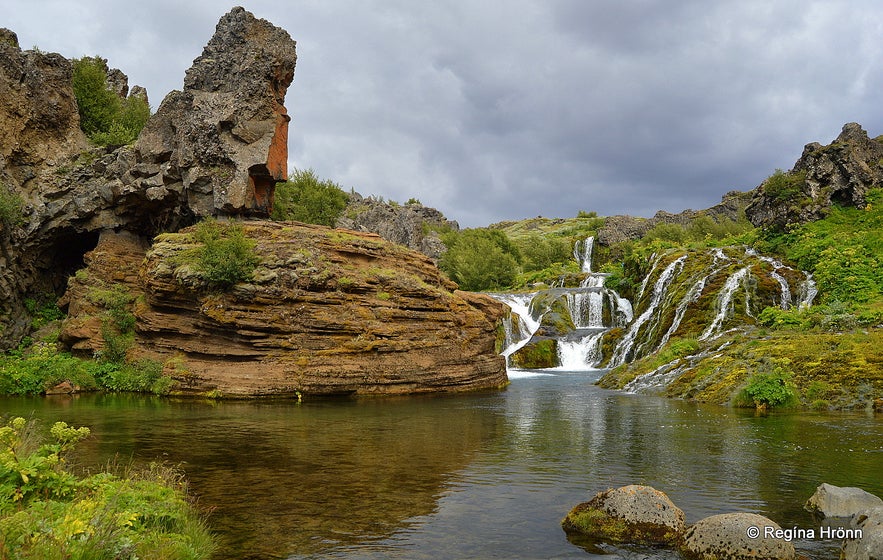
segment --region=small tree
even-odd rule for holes
[[[470,229],[445,235],[442,239],[449,248],[439,261],[439,267],[458,283],[462,289],[475,291],[504,288],[513,285],[518,271],[519,252],[502,230]]]
[[[305,170],[295,170],[288,181],[276,184],[272,214],[272,218],[276,220],[292,220],[333,227],[348,203],[348,196],[337,184],[329,180],[320,180],[312,169]]]
[[[209,219],[201,222],[196,226],[195,239],[203,244],[198,251],[197,267],[203,278],[210,286],[221,288],[227,288],[237,283],[250,279],[259,259],[254,251],[256,243],[245,235],[243,228],[237,224],[220,224],[214,220]]]

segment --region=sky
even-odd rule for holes
[[[505,0],[325,0],[275,1],[153,0],[149,2],[0,0],[0,26],[15,30],[23,49],[35,47],[71,58],[100,55],[129,76],[129,84],[146,86],[154,111],[169,91],[182,88],[185,72],[209,40],[220,17],[236,4],[288,31],[297,42],[298,64],[285,102],[292,119],[289,144],[290,168],[311,169],[346,189],[401,202],[415,198],[468,228],[532,217],[574,217],[580,210],[651,217],[658,209],[673,212],[711,207],[729,190],[751,190],[776,169],[791,169],[807,142],[831,143],[846,122],[859,122],[872,137],[883,134],[883,11],[879,0]]]

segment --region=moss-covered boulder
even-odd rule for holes
[[[664,493],[649,486],[629,485],[616,489],[612,489],[596,494],[590,501],[579,504],[570,511],[562,522],[562,527],[569,536],[583,536],[599,542],[628,543],[651,545],[677,545],[686,528],[684,512],[673,503]]]
[[[509,359],[511,366],[520,369],[542,369],[556,367],[559,365],[559,361],[557,349],[557,340],[549,338],[536,338],[511,355]]]

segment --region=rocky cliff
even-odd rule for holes
[[[790,224],[797,224],[817,220],[826,216],[832,205],[837,204],[862,208],[866,205],[866,194],[872,188],[883,186],[883,136],[872,140],[858,123],[847,123],[838,137],[827,147],[815,142],[806,145],[801,156],[790,171],[785,175],[770,177],[754,191],[751,202],[746,210],[746,215],[755,226],[781,229]]]
[[[440,211],[434,208],[424,206],[418,202],[410,202],[404,205],[387,202],[371,197],[364,197],[356,193],[352,193],[344,213],[338,220],[336,226],[343,228],[375,233],[387,240],[400,244],[422,253],[437,261],[447,249],[438,234],[445,231],[459,231],[458,222],[446,219]]]
[[[126,231],[149,238],[157,232],[174,230],[210,215],[268,215],[275,181],[286,178],[288,118],[283,99],[294,74],[296,44],[284,31],[238,7],[220,19],[215,34],[187,74],[183,91],[171,91],[134,145],[114,150],[90,147],[81,130],[72,83],[71,62],[60,55],[21,50],[12,31],[0,32],[0,186],[22,204],[22,221],[4,222],[0,231],[0,349],[15,346],[29,327],[22,300],[36,293],[61,293],[68,276],[81,266],[84,253],[95,247],[101,231]],[[111,70],[109,87],[116,90],[126,81],[119,71]]]
[[[427,257],[369,234],[287,222],[244,221],[245,235],[255,241],[259,263],[250,280],[225,291],[212,288],[186,260],[187,252],[197,245],[192,228],[159,236],[149,250],[137,237],[105,233],[95,250],[87,255],[88,268],[72,279],[65,300],[71,310],[61,337],[77,351],[93,354],[106,346],[102,315],[107,298],[100,295],[112,289],[125,293],[123,300],[136,318],[134,343],[129,358],[147,357],[165,362],[166,373],[178,381],[177,392],[231,396],[361,394],[442,392],[501,387],[507,382],[504,362],[494,346],[504,307],[487,296],[457,291]]]

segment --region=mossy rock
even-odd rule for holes
[[[623,543],[673,546],[677,545],[686,529],[684,513],[662,492],[648,486],[630,485],[597,493],[590,501],[577,505],[570,511],[562,522],[562,527],[570,539],[580,541],[586,538],[598,542]]]
[[[510,356],[510,363],[513,367],[521,369],[541,369],[557,367],[559,363],[557,348],[557,342],[555,339],[545,338],[530,342]]]

